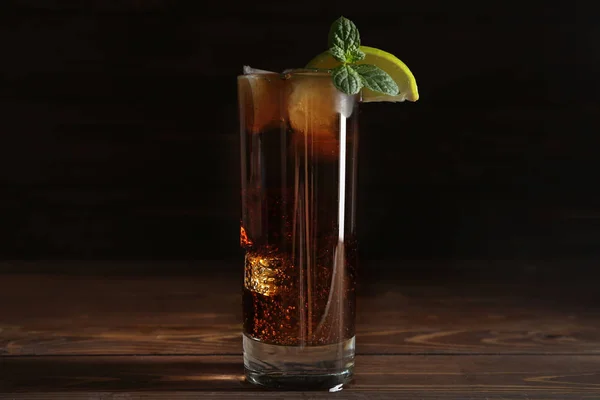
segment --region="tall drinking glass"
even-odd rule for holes
[[[344,94],[335,88],[328,73],[299,70],[293,70],[282,74],[263,72],[245,74],[238,77],[238,88],[241,136],[241,184],[242,192],[241,245],[245,251],[243,302],[243,340],[246,377],[252,383],[273,387],[332,388],[348,382],[353,372],[355,349],[355,293],[357,260],[355,219],[358,133],[357,124],[357,97]]]

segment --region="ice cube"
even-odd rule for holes
[[[253,74],[275,74],[276,72],[259,69],[253,68],[249,66],[245,65],[244,67],[243,65],[243,73],[244,75]]]
[[[273,252],[264,252],[262,253],[250,251],[246,253],[244,285],[249,290],[265,296],[273,296],[277,294],[284,288],[289,285],[290,275],[293,269],[292,261],[286,255]]]
[[[280,74],[273,72],[251,68],[244,65],[244,75],[238,78],[238,87],[240,106],[240,115],[247,131],[254,134],[278,127],[282,118],[280,102],[283,88],[283,82]]]
[[[290,93],[288,99],[288,116],[291,127],[295,133],[295,145],[302,151],[306,150],[310,155],[326,159],[337,158],[339,153],[340,118],[346,118],[351,115],[355,102],[355,98],[342,93],[334,87],[330,76],[325,74],[300,73],[292,76],[289,81],[290,87]]]

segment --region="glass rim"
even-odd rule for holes
[[[244,74],[237,75],[238,78],[249,77],[247,78],[265,77],[269,77],[278,76],[282,79],[285,79],[291,76],[307,76],[322,77],[331,76],[331,70],[327,69],[317,69],[300,68],[296,69],[287,69],[282,72],[277,72],[267,71]]]

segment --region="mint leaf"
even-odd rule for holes
[[[354,48],[349,50],[346,54],[346,60],[344,60],[348,63],[354,63],[363,60],[365,57],[365,53],[363,52],[358,48]]]
[[[358,93],[362,87],[388,95],[397,95],[399,91],[397,84],[387,73],[375,65],[365,64],[357,65],[356,63],[365,59],[365,54],[360,48],[360,36],[357,28],[353,22],[347,19],[342,16],[334,22],[331,26],[328,39],[329,43],[329,52],[333,58],[342,64],[331,71],[335,87],[346,94],[353,95]]]
[[[375,65],[365,64],[361,64],[349,66],[351,68],[360,76],[362,84],[368,89],[390,95],[398,95],[399,89],[395,81],[384,71]]]
[[[361,80],[361,76],[350,66],[345,64],[337,67],[332,71],[333,82],[335,87],[341,91],[349,95],[354,95],[358,93],[363,86],[363,82]]]
[[[334,46],[329,49],[329,53],[338,61],[343,62],[341,63],[346,62],[346,52],[341,48],[337,46]]]
[[[329,48],[340,47],[347,55],[349,50],[360,48],[360,38],[358,30],[354,23],[348,19],[341,17],[332,23],[329,33],[328,42]]]

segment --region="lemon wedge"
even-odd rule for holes
[[[403,62],[393,55],[382,50],[366,46],[360,46],[360,48],[365,54],[365,58],[356,64],[371,64],[376,66],[388,73],[398,86],[399,90],[399,94],[394,96],[388,95],[370,90],[366,88],[362,88],[362,102],[401,102],[407,100],[413,102],[418,100],[419,96],[418,90],[415,78],[411,71]],[[340,65],[340,61],[335,60],[327,51],[320,54],[314,58],[307,64],[306,68],[332,69]]]

